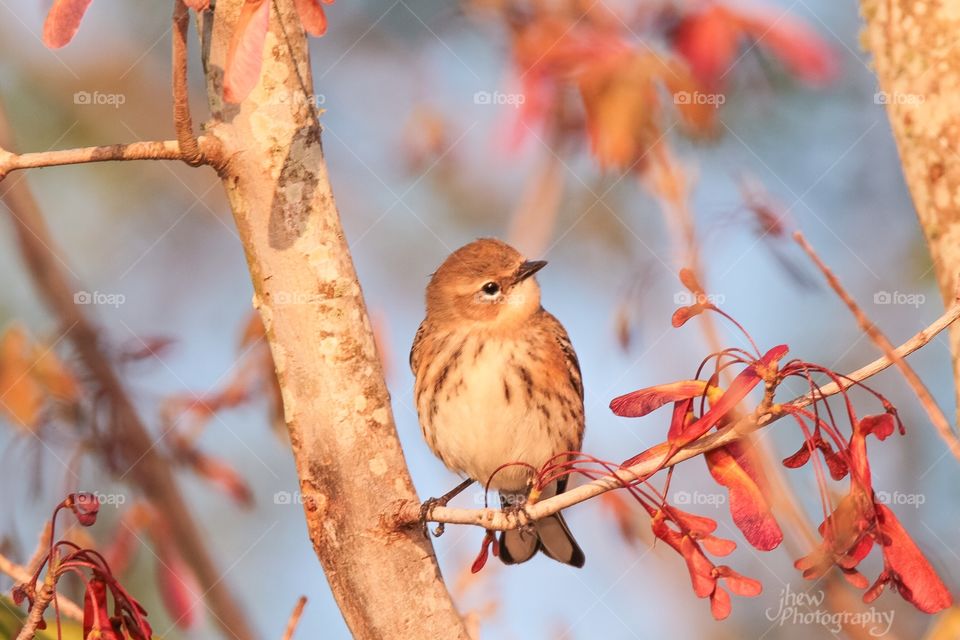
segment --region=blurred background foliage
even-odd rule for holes
[[[311,41],[317,106],[323,108],[324,145],[337,200],[386,361],[398,429],[420,496],[439,495],[455,482],[422,442],[413,404],[406,355],[423,312],[422,295],[430,274],[450,251],[481,235],[508,237],[551,265],[540,275],[545,306],[565,323],[581,360],[587,392],[587,453],[618,461],[664,439],[666,419],[619,420],[606,408],[611,397],[636,388],[690,376],[710,349],[693,321],[679,330],[670,328],[684,252],[641,172],[599,167],[584,136],[517,134],[524,106],[477,95],[517,95],[515,14],[498,0],[472,2],[344,0],[328,7],[329,33]],[[138,162],[35,170],[28,178],[80,289],[123,297],[122,305],[92,305],[106,350],[119,359],[124,381],[165,451],[185,436],[194,448],[238,471],[253,497],[247,508],[223,473],[181,473],[181,483],[230,582],[265,637],[279,637],[297,595],[309,596],[299,638],[348,636],[310,547],[296,493],[298,480],[269,393],[250,381],[262,360],[249,354],[250,284],[243,255],[217,175],[174,163]],[[787,342],[793,355],[847,372],[878,355],[788,239],[762,238],[753,210],[759,201],[779,212],[785,225],[802,230],[896,343],[935,320],[942,308],[873,76],[856,41],[860,22],[853,2],[763,0],[773,19],[804,22],[825,41],[836,67],[832,81],[816,88],[799,82],[768,53],[744,46],[727,78],[711,136],[684,137],[678,110],[666,100],[657,121],[693,189],[690,202],[707,287],[763,347]],[[801,580],[785,548],[759,557],[742,541],[731,562],[739,571],[763,581],[766,591],[756,600],[736,599],[731,618],[718,624],[690,591],[686,569],[671,551],[651,547],[644,516],[629,539],[620,534],[616,501],[598,499],[570,510],[568,517],[589,558],[582,572],[541,559],[509,570],[494,562],[475,577],[467,570],[483,533],[472,527],[451,527],[434,545],[457,605],[490,637],[830,637],[825,627],[776,621],[784,590],[820,589]],[[0,89],[22,151],[173,137],[169,116],[169,4],[96,1],[71,46],[50,52],[39,41],[45,3],[15,0],[0,5]],[[0,431],[1,545],[12,556],[27,556],[52,506],[67,491],[81,488],[119,497],[92,533],[103,548],[112,545],[135,496],[84,451],[70,420],[51,418],[30,433],[13,425]],[[896,373],[887,372],[875,382],[900,408],[909,435],[872,447],[877,489],[923,496],[923,503],[893,506],[949,585],[957,585],[955,463]],[[26,277],[6,220],[0,238],[0,326],[16,320],[41,344],[55,343],[58,334]],[[609,0],[573,8],[617,29],[631,45],[665,53],[668,28],[650,16],[679,20],[680,5]],[[126,570],[126,585],[150,611],[155,631],[168,638],[210,637],[213,625],[201,614],[189,630],[172,627],[156,590],[156,545],[141,528]],[[701,461],[683,464],[670,489],[674,498],[686,491],[690,510],[720,520],[720,533],[740,541]],[[912,359],[948,415],[954,415],[947,344],[940,337]],[[895,613],[894,632],[915,638],[930,620],[887,594],[873,606]],[[788,474],[812,521],[820,521],[813,474]],[[171,399],[220,398],[224,410],[200,416],[170,411]],[[198,47],[190,40],[194,118],[206,116]],[[764,436],[781,458],[797,449],[798,434],[778,424]],[[76,103],[76,92],[122,95],[120,105]],[[911,295],[917,304],[882,304],[882,292]],[[722,344],[739,345],[742,338],[722,324]],[[146,346],[162,347],[156,357],[128,357]],[[233,384],[238,402],[223,400]]]

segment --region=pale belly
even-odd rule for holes
[[[564,430],[551,425],[537,403],[543,401],[542,394],[528,395],[526,385],[511,358],[512,349],[509,342],[498,341],[485,343],[481,354],[472,360],[472,366],[462,366],[453,371],[440,393],[432,418],[423,421],[426,438],[429,445],[451,470],[483,483],[490,481],[490,488],[507,491],[523,490],[536,469],[569,446],[560,435]],[[425,397],[421,401],[425,406],[418,407],[421,417],[430,415],[429,400]],[[476,342],[465,344],[464,352],[473,355]],[[505,464],[512,462],[525,463],[501,468]],[[539,378],[543,372],[533,372]]]

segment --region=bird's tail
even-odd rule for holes
[[[500,536],[500,559],[506,564],[516,564],[524,562],[533,557],[537,551],[543,551],[545,555],[555,560],[578,568],[584,565],[585,555],[572,535],[560,512],[538,520],[533,524],[532,528],[503,531]],[[505,505],[518,498],[525,499],[524,494],[501,494],[501,503]],[[558,487],[557,492],[561,492],[564,487]]]

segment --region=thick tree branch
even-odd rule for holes
[[[912,196],[920,224],[926,237],[944,304],[949,302],[957,288],[960,269],[960,164],[960,47],[955,46],[956,33],[960,33],[960,16],[954,3],[947,1],[917,2],[913,0],[861,0],[860,4],[866,27],[861,41],[872,55],[880,89],[876,101],[885,105],[897,145],[906,182]],[[958,416],[960,412],[960,324],[951,328],[949,339],[953,360]]]
[[[236,151],[221,173],[248,262],[255,293],[254,302],[262,317],[281,388],[286,421],[297,467],[309,535],[348,627],[357,638],[464,638],[468,637],[439,572],[431,544],[417,531],[396,532],[379,527],[379,516],[399,500],[417,500],[396,433],[390,402],[365,305],[331,190],[320,139],[321,129],[309,98],[313,90],[307,43],[292,0],[270,2],[270,22],[258,84],[239,106],[222,102],[222,81],[228,48],[243,0],[218,0],[214,11],[199,15],[212,121],[205,131],[221,139],[226,149]]]
[[[38,293],[57,319],[61,329],[72,345],[91,382],[96,385],[104,403],[110,408],[109,432],[92,442],[100,445],[97,451],[109,468],[119,467],[168,521],[176,543],[195,573],[204,591],[206,601],[217,622],[230,637],[245,640],[253,638],[244,610],[230,593],[178,488],[169,463],[160,455],[153,438],[141,419],[110,360],[103,352],[99,330],[73,299],[77,286],[72,286],[61,266],[54,241],[26,181],[22,180],[8,187],[3,196],[25,265]],[[5,116],[0,108],[0,148],[13,148],[12,135]]]
[[[494,530],[514,529],[526,523],[526,516],[531,520],[539,519],[645,477],[661,468],[663,459],[671,446],[665,442],[651,448],[649,457],[640,463],[529,506],[525,513],[509,514],[496,509],[467,509],[437,506],[429,515],[429,520],[442,523],[475,525]],[[810,394],[796,398],[790,403],[796,407],[804,407],[819,399],[827,398],[886,369],[923,346],[960,317],[960,302],[955,301],[948,310],[930,326],[915,335],[895,350],[893,360],[884,356],[845,376],[843,385],[832,383],[822,386],[817,396]],[[756,430],[770,424],[787,414],[781,406],[774,405],[771,410],[757,415],[745,416],[729,427],[701,438],[678,451],[664,466],[669,467],[735,441]],[[410,527],[419,522],[420,503],[406,502],[394,506],[393,515],[386,524],[395,527]]]

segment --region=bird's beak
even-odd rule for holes
[[[521,264],[517,270],[514,277],[514,284],[517,284],[536,274],[537,272],[547,265],[547,261],[526,261]]]

